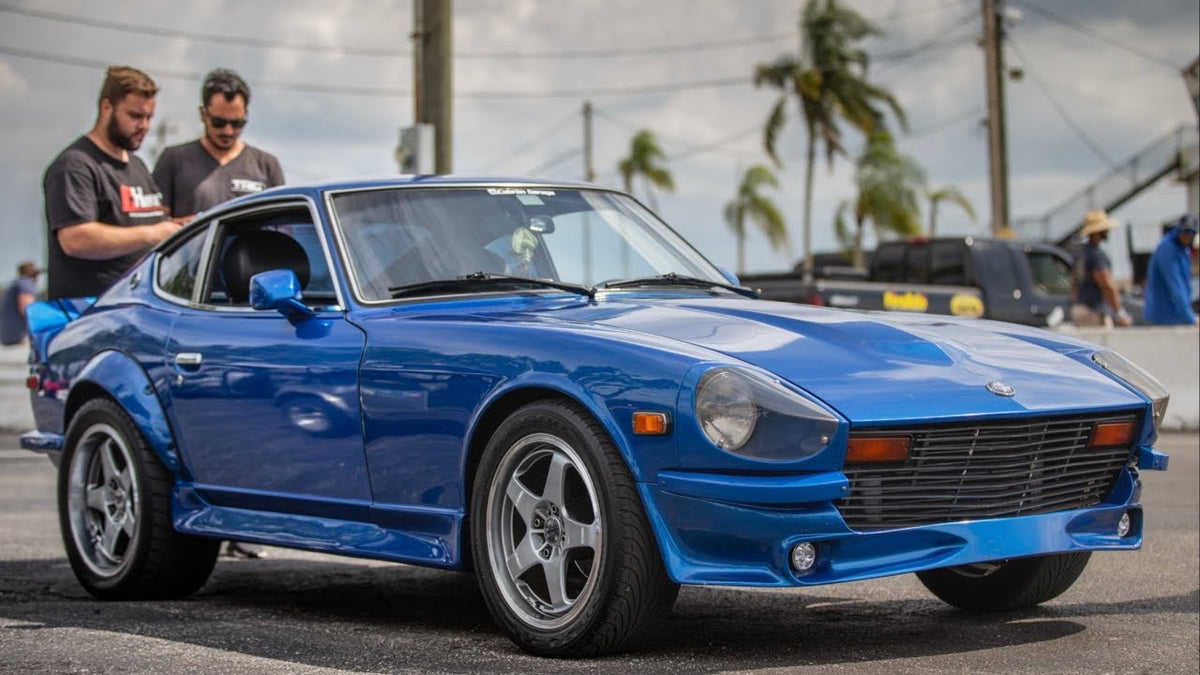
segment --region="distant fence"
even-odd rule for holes
[[[1012,228],[1019,238],[1061,242],[1070,238],[1082,225],[1083,218],[1087,211],[1095,209],[1114,210],[1178,167],[1195,165],[1200,151],[1200,134],[1195,126],[1182,125],[1159,138],[1098,180],[1041,216],[1029,216],[1012,219]]]

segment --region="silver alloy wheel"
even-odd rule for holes
[[[67,500],[71,535],[76,549],[89,570],[98,577],[111,578],[121,573],[129,561],[129,555],[133,550],[142,505],[137,485],[135,460],[122,435],[108,424],[99,423],[90,427],[82,434],[71,459]]]
[[[583,610],[595,589],[604,552],[602,509],[592,477],[577,452],[567,442],[551,434],[537,433],[520,438],[507,450],[490,484],[486,509],[487,552],[493,576],[508,606],[528,625],[549,631],[567,625]]]

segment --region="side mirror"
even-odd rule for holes
[[[738,286],[742,285],[736,274],[726,268],[718,266],[718,270],[731,285]]]
[[[287,269],[265,271],[252,276],[250,282],[250,305],[257,310],[275,310],[289,318],[307,318],[315,315],[314,311],[303,303],[299,281],[294,271]]]

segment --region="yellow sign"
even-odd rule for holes
[[[973,318],[978,318],[982,316],[984,312],[984,306],[982,300],[977,296],[965,294],[956,294],[951,298],[950,305],[950,311],[952,315]]]
[[[924,312],[928,310],[928,300],[926,296],[922,294],[913,292],[899,293],[885,290],[883,298],[883,304],[885,309],[891,311],[901,311]]]

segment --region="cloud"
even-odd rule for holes
[[[583,96],[482,98],[484,92],[592,92],[595,170],[607,184],[617,184],[615,168],[636,129],[649,128],[661,138],[679,189],[658,199],[666,219],[716,262],[733,267],[734,240],[720,214],[745,166],[766,161],[758,132],[777,94],[751,86],[752,67],[795,48],[799,0],[663,0],[649,5],[641,0],[474,0],[455,3],[455,129],[455,167],[461,171],[521,172],[548,165],[544,175],[573,180],[582,176]],[[156,120],[173,122],[170,144],[196,138],[199,77],[216,65],[237,69],[255,89],[247,140],[278,155],[290,180],[393,173],[397,129],[412,122],[411,4],[382,0],[342,3],[300,0],[285,5],[224,1],[184,4],[166,0],[99,6],[83,0],[56,0],[47,11],[150,27],[176,35],[138,34],[6,12],[0,25],[0,47],[48,54],[49,60],[0,53],[0,116],[28,121],[0,129],[0,197],[8,210],[0,231],[0,270],[26,257],[41,258],[41,173],[54,155],[91,125],[102,69],[57,61],[123,62],[146,68],[162,85]],[[1117,162],[1177,125],[1196,121],[1177,69],[1131,52],[1129,47],[1182,65],[1195,56],[1200,16],[1193,2],[1129,3],[1118,0],[1063,0],[1047,7],[1085,32],[1027,10],[1010,31],[1027,77],[1007,85],[1012,209],[1015,215],[1041,214],[1109,169],[1080,139],[1033,80],[1035,74],[1081,130]],[[984,116],[982,54],[973,41],[979,30],[978,3],[949,0],[852,1],[887,32],[870,44],[873,77],[896,93],[909,114],[913,135],[897,139],[902,150],[922,161],[934,185],[956,184],[972,200],[983,222],[975,225],[954,209],[943,209],[939,230],[976,233],[988,228],[987,143],[977,124]],[[801,252],[803,158],[807,140],[794,116],[779,144],[784,161],[776,196],[792,231],[794,256],[772,252],[760,235],[750,235],[748,255],[757,269],[786,269]],[[853,195],[851,159],[839,158],[831,174],[822,162],[815,178],[813,233],[817,250],[834,246],[831,223],[837,204]],[[590,50],[639,50],[709,43],[757,35],[760,43],[602,58],[508,58],[503,55]],[[1163,188],[1126,207],[1143,222],[1183,209],[1178,191]],[[746,85],[618,96],[604,90],[745,76]],[[393,56],[371,57],[281,47],[294,43],[398,50]],[[267,41],[270,49],[195,40],[178,33],[214,34]],[[338,92],[345,87],[380,91],[382,96]],[[846,131],[851,158],[861,141]],[[747,131],[746,135],[715,147],[705,147]]]

